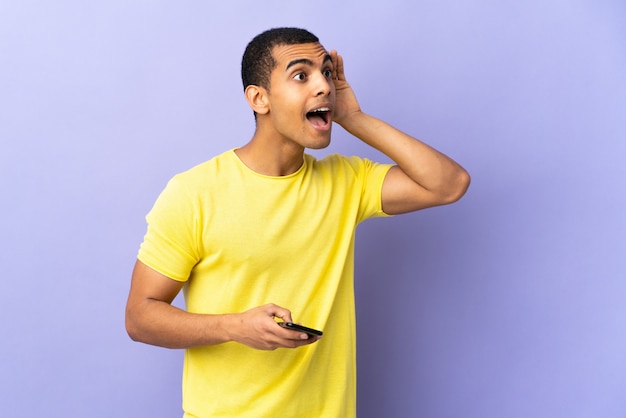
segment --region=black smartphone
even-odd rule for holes
[[[278,324],[284,328],[303,332],[309,335],[309,337],[319,336],[323,336],[323,332],[318,330],[307,327],[297,324],[290,322],[278,322]]]

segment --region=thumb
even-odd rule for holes
[[[292,322],[291,312],[287,309],[274,304],[271,304],[267,305],[267,313],[271,316],[282,319],[285,322]]]

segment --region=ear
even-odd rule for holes
[[[249,85],[245,90],[245,97],[253,111],[259,114],[267,114],[269,111],[269,103],[267,91],[265,88],[259,86],[253,85]]]

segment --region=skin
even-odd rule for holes
[[[248,103],[257,114],[257,127],[254,135],[248,143],[236,151],[239,158],[251,169],[261,174],[272,176],[284,176],[295,172],[302,166],[305,148],[320,149],[328,146],[331,138],[331,119],[357,138],[391,158],[397,164],[387,173],[382,190],[382,208],[388,214],[406,213],[430,207],[452,203],[461,198],[469,186],[469,174],[453,160],[429,146],[382,121],[363,112],[345,77],[343,59],[336,51],[328,52],[319,42],[299,45],[282,45],[274,48],[273,54],[278,66],[271,73],[269,90],[259,86],[249,86],[244,93]],[[306,334],[278,327],[274,318],[294,322],[288,309],[271,303],[244,312],[212,315],[190,313],[170,305],[184,284],[171,279],[136,261],[126,311],[126,329],[133,340],[170,348],[188,348],[235,341],[257,349],[295,348],[316,342],[320,338],[309,338]],[[314,123],[307,117],[307,113],[318,108],[329,108],[327,123]]]

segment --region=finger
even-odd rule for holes
[[[318,341],[322,337],[310,337],[312,338],[300,339],[286,339],[283,346],[286,348],[296,348],[307,345],[312,344]]]
[[[277,324],[281,329],[280,333],[280,337],[289,340],[307,340],[310,338],[309,335],[301,331],[297,330],[289,329],[283,326],[285,324],[283,323],[277,323]]]
[[[336,64],[334,64],[334,69],[336,66],[336,76],[338,80],[340,80],[345,81],[345,77],[344,66],[343,57],[337,53],[336,58]]]
[[[292,322],[291,312],[287,309],[281,307],[274,304],[270,304],[268,305],[267,306],[267,312],[269,316],[280,318],[285,322]]]
[[[338,66],[337,59],[337,52],[336,50],[332,50],[330,53],[331,60],[332,66],[332,80],[337,79],[337,64]]]
[[[312,344],[320,340],[322,337],[317,336],[313,336],[306,339],[303,339],[296,342],[296,343],[298,347],[301,346]]]
[[[303,333],[295,331],[289,331],[289,335],[284,339],[292,342],[296,341],[297,342],[308,342],[311,338],[305,333]]]

